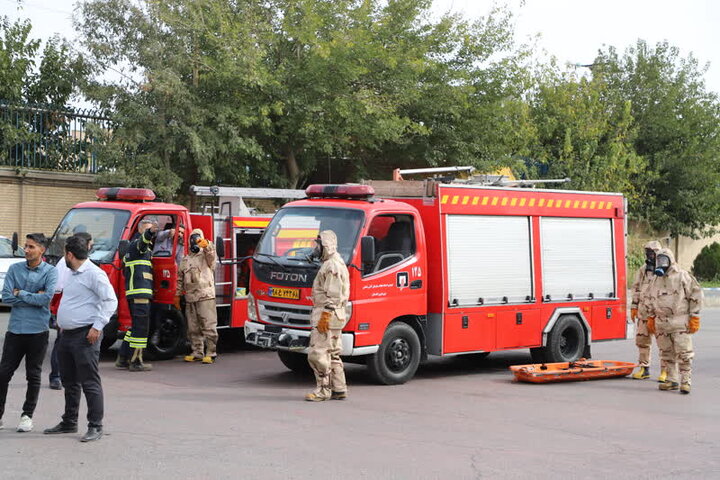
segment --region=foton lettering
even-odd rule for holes
[[[270,278],[276,280],[292,281],[299,282],[307,282],[307,274],[302,274],[286,272],[274,272],[276,271],[270,273]]]

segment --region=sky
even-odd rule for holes
[[[446,12],[461,13],[470,18],[476,18],[485,15],[496,5],[507,5],[515,15],[517,42],[527,42],[538,33],[541,37],[536,42],[540,55],[553,56],[562,64],[590,64],[601,47],[614,46],[621,52],[641,38],[652,44],[665,40],[679,48],[683,57],[691,53],[703,64],[710,62],[710,67],[705,76],[707,89],[720,94],[720,27],[720,2],[713,0],[509,0],[505,1],[479,0],[434,0],[433,11],[439,15]],[[20,17],[29,18],[33,25],[33,37],[46,39],[56,33],[70,40],[76,36],[72,24],[72,13],[76,0],[23,0],[21,10],[17,6],[17,0],[0,0],[0,15],[6,15],[13,19]]]

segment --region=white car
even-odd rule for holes
[[[6,237],[0,236],[0,296],[4,283],[5,277],[9,268],[12,264],[24,261],[24,250],[20,246],[17,251],[13,253],[12,248],[12,241]],[[0,299],[0,305],[3,304],[1,297]]]

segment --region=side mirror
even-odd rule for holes
[[[120,240],[118,246],[118,250],[119,256],[121,259],[127,254],[130,244],[129,240]]]
[[[375,258],[376,254],[375,249],[375,238],[371,236],[363,236],[361,239],[361,258],[363,265],[372,264],[375,262]]]
[[[224,242],[222,237],[218,236],[219,237],[216,237],[215,245],[216,251],[218,258],[224,258],[225,256],[225,251]]]
[[[18,233],[16,232],[15,231],[12,235],[12,249],[13,253],[17,252],[19,247]]]

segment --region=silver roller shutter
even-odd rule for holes
[[[529,218],[520,216],[507,217],[501,216],[448,215],[446,220],[448,268],[449,272],[449,306],[466,306],[482,304],[521,303],[529,301],[532,296],[532,279]]]
[[[541,228],[543,283],[543,294],[546,299],[548,294],[553,302],[572,299],[607,298],[614,296],[614,272],[612,230],[612,219],[562,218],[543,217],[540,224]]]

